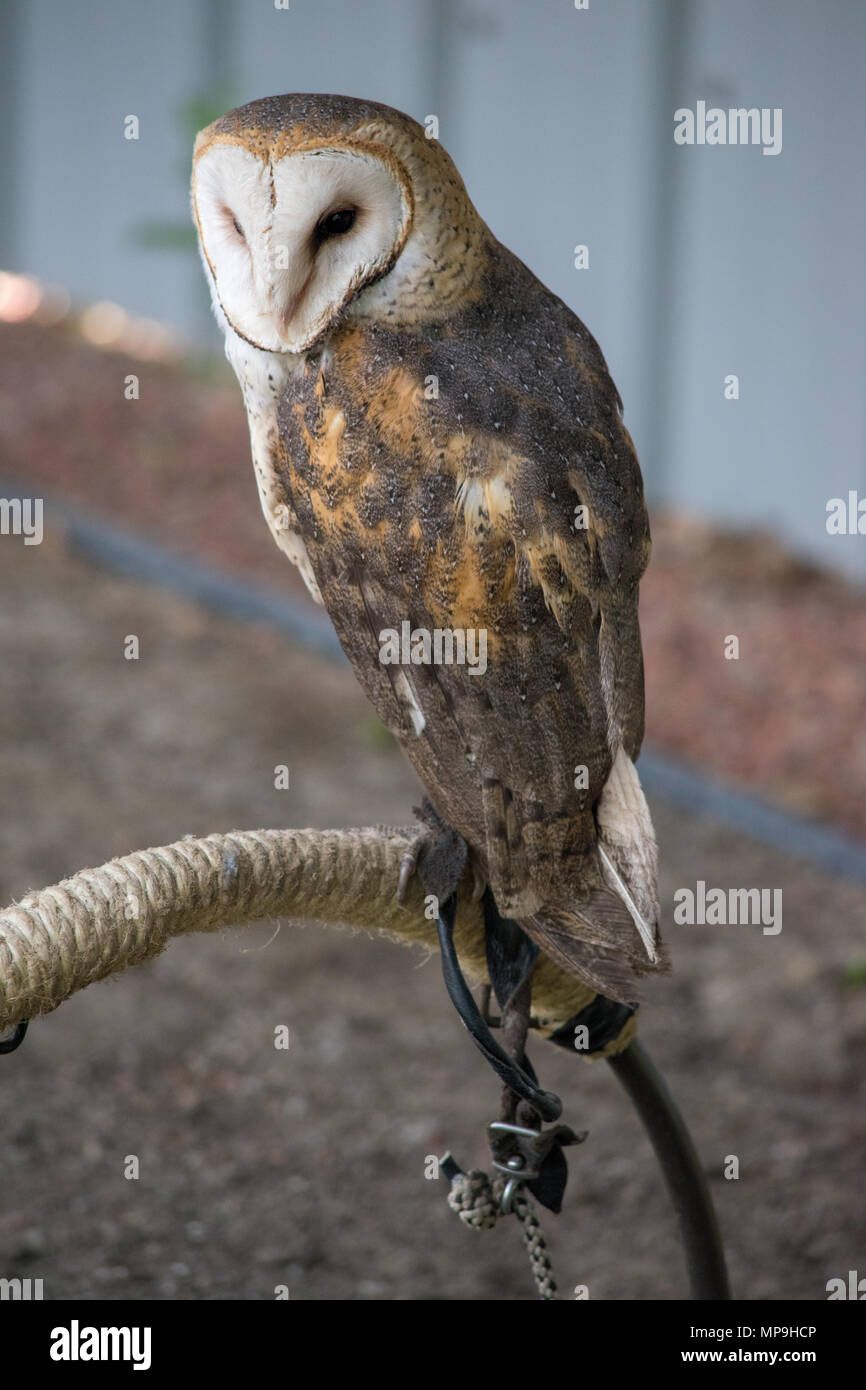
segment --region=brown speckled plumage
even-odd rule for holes
[[[354,669],[382,720],[396,734],[441,816],[465,837],[478,871],[492,886],[498,905],[564,965],[612,997],[635,998],[634,976],[651,968],[628,910],[603,875],[596,848],[598,804],[619,746],[634,761],[643,735],[643,679],[637,585],[649,557],[649,529],[636,456],[600,349],[576,316],[495,239],[477,215],[448,156],[412,119],[384,107],[338,97],[268,98],[225,116],[199,137],[198,152],[215,138],[237,140],[265,160],[293,150],[351,143],[386,149],[409,178],[415,209],[404,256],[423,225],[429,250],[415,277],[389,294],[387,274],[379,280],[375,311],[365,311],[364,295],[340,314],[287,379],[279,401],[272,461],[277,489],[302,537],[319,590]],[[388,666],[380,663],[380,633],[408,620],[414,628],[486,629],[488,669],[482,677],[459,665]],[[417,733],[398,675],[406,676],[424,727]],[[588,527],[575,525],[579,505],[588,508]],[[587,788],[574,786],[578,767],[587,768]]]

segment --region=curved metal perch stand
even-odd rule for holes
[[[424,916],[424,889],[414,878],[401,906],[394,895],[401,864],[416,830],[379,827],[357,830],[323,831],[266,830],[193,838],[120,858],[29,895],[0,914],[0,1033],[16,1030],[0,1047],[9,1052],[22,1040],[26,1020],[53,1010],[79,988],[157,956],[174,936],[280,917],[342,924],[434,949],[438,945],[436,924]],[[635,1019],[630,1018],[614,1041],[594,1056],[605,1056],[632,1099],[653,1144],[680,1220],[693,1299],[729,1298],[723,1253],[710,1196],[690,1136],[669,1092],[635,1034]],[[548,1038],[592,1001],[593,993],[542,957],[533,976],[532,1008],[534,1032]],[[460,892],[453,938],[461,968],[472,980],[488,982],[483,911],[467,889]]]

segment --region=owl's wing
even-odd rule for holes
[[[634,978],[652,968],[667,969],[658,935],[657,854],[653,827],[634,764],[642,742],[644,714],[643,664],[638,619],[638,582],[649,556],[649,531],[637,462],[631,441],[617,414],[604,434],[598,433],[595,456],[582,455],[562,468],[557,490],[534,493],[535,525],[527,527],[522,549],[528,566],[543,591],[549,611],[560,630],[574,634],[574,611],[588,601],[596,647],[589,662],[586,655],[593,639],[582,630],[581,675],[574,671],[575,687],[593,681],[605,712],[607,753],[600,787],[593,783],[592,800],[597,857],[575,867],[585,892],[576,884],[573,897],[550,901],[523,926],[565,968],[575,970],[603,993],[623,1000],[637,997]],[[574,522],[568,525],[562,508],[553,506],[563,494],[574,511]],[[573,738],[562,746],[579,756],[580,749]]]

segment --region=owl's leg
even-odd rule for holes
[[[440,817],[428,799],[424,798],[423,805],[412,809],[421,823],[409,849],[401,861],[397,890],[397,901],[403,904],[411,877],[417,872],[428,892],[436,896],[439,902],[445,902],[455,893],[469,858],[468,847],[465,840]],[[486,887],[473,860],[471,864],[474,877],[472,900],[480,899]]]

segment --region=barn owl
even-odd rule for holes
[[[215,313],[244,396],[261,504],[276,542],[300,571],[314,599],[325,606],[362,687],[412,762],[440,819],[465,839],[476,881],[490,886],[498,908],[563,968],[609,998],[635,999],[635,976],[666,967],[659,935],[654,832],[634,764],[642,741],[644,705],[637,590],[651,547],[639,466],[601,350],[577,317],[496,239],[477,213],[448,154],[415,120],[384,105],[337,96],[288,95],[251,102],[202,130],[193,151],[192,207]]]

